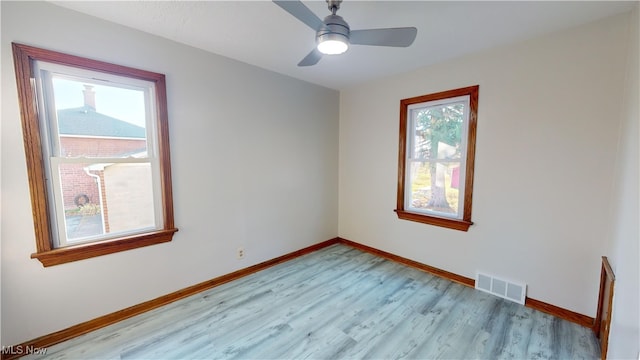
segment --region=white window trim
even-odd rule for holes
[[[92,71],[43,61],[34,61],[36,87],[40,106],[39,119],[43,142],[42,147],[46,173],[51,215],[56,220],[51,222],[54,248],[91,242],[102,241],[163,229],[163,217],[161,199],[160,168],[157,145],[156,113],[153,102],[155,97],[155,84],[149,81],[103,73],[99,74],[100,78],[96,79],[96,71]],[[46,101],[53,98],[53,77],[65,78],[80,82],[142,91],[144,95],[146,117],[145,121],[147,153],[145,158],[77,157],[61,157],[57,120],[57,110],[52,101]],[[104,164],[149,163],[151,167],[154,209],[154,227],[143,227],[129,231],[115,232],[69,240],[66,234],[66,220],[62,194],[62,181],[58,169],[61,164],[75,164],[73,163]]]
[[[452,163],[459,163],[460,171],[459,178],[463,184],[466,177],[466,155],[467,151],[470,97],[469,94],[457,97],[423,102],[410,105],[407,108],[407,130],[406,155],[406,164],[429,162],[441,163],[445,162]],[[461,156],[459,160],[436,159],[421,158],[414,156],[416,121],[415,111],[434,107],[455,104],[460,102],[464,107],[463,122],[461,130]],[[454,214],[427,209],[412,207],[412,195],[411,191],[405,191],[405,203],[410,205],[406,206],[409,211],[442,217],[457,219],[462,219],[464,214],[464,199],[465,187],[460,185],[457,208],[459,210]],[[405,178],[405,189],[411,189],[411,175],[409,170]]]

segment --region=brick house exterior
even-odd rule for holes
[[[60,143],[62,149],[69,149],[66,156],[75,156],[72,154],[83,154],[88,157],[95,157],[118,156],[118,150],[128,153],[134,153],[138,152],[145,147],[145,139],[127,139],[91,137],[84,137],[76,135],[60,134]],[[62,188],[64,205],[65,209],[74,208],[78,206],[76,199],[77,196],[86,195],[90,203],[99,204],[99,194],[95,179],[87,174],[84,169],[87,165],[81,164],[76,165],[69,165],[61,170]],[[88,171],[93,174],[96,171]]]
[[[86,103],[82,107],[57,110],[57,116],[61,157],[114,158],[132,156],[146,151],[146,132],[144,128],[97,112],[95,106],[95,95],[90,86],[85,85],[84,95]],[[101,205],[101,209],[105,230],[109,233],[108,205],[106,193],[104,173],[106,164],[95,166],[101,160],[95,160],[90,164],[66,164],[60,167],[60,171],[63,202],[65,211],[74,209],[89,204]]]

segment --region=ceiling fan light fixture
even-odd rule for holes
[[[349,47],[347,38],[340,34],[330,33],[332,34],[325,34],[318,37],[317,43],[317,49],[322,53],[328,55],[334,55],[341,54],[347,51],[348,47]]]
[[[333,13],[325,18],[323,22],[324,26],[319,29],[316,34],[317,50],[323,54],[332,55],[342,54],[349,48],[349,36],[350,32],[349,25],[345,22],[343,18],[335,14],[339,4],[339,2],[333,7]]]

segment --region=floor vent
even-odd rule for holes
[[[498,278],[494,276],[480,273],[477,273],[475,284],[475,288],[482,291],[487,292],[502,298],[519,303],[524,305],[526,296],[526,284],[517,283]]]

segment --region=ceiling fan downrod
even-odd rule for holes
[[[335,15],[337,11],[338,10],[339,10],[342,0],[326,0],[326,3],[327,1],[329,11],[331,11],[333,15]]]

